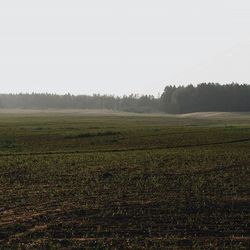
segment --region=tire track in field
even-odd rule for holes
[[[197,144],[191,144],[172,146],[159,146],[153,147],[137,148],[133,148],[113,149],[95,150],[75,151],[59,151],[41,152],[13,153],[0,154],[0,157],[15,156],[22,156],[51,155],[73,154],[81,154],[102,153],[110,153],[123,152],[144,151],[167,149],[190,148],[206,146],[219,145],[233,144],[236,143],[249,142],[250,138],[244,138],[246,139],[241,139],[228,141],[220,142],[205,143]]]

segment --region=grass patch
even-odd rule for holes
[[[122,133],[115,131],[105,131],[103,132],[98,132],[92,133],[94,132],[81,133],[72,135],[68,135],[64,137],[67,139],[70,139],[85,138],[97,137],[110,136],[114,136],[119,135]]]

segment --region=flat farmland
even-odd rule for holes
[[[61,111],[22,112],[16,111],[8,112],[0,112],[0,249],[192,249],[250,249],[250,114],[224,113],[202,113],[186,115],[141,115],[122,113],[103,112]]]

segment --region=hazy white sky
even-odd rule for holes
[[[224,83],[234,81],[250,83],[250,0],[125,0],[39,0],[0,0],[0,92],[43,92],[85,94],[99,93],[118,94],[129,93],[156,94],[161,92],[166,84],[183,84],[213,81]]]

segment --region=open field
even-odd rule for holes
[[[82,249],[86,248],[95,249],[190,249],[215,249],[250,249],[250,113],[200,113],[185,115],[140,115],[123,113],[79,111],[24,111],[14,110],[8,112],[0,110],[0,249]]]

